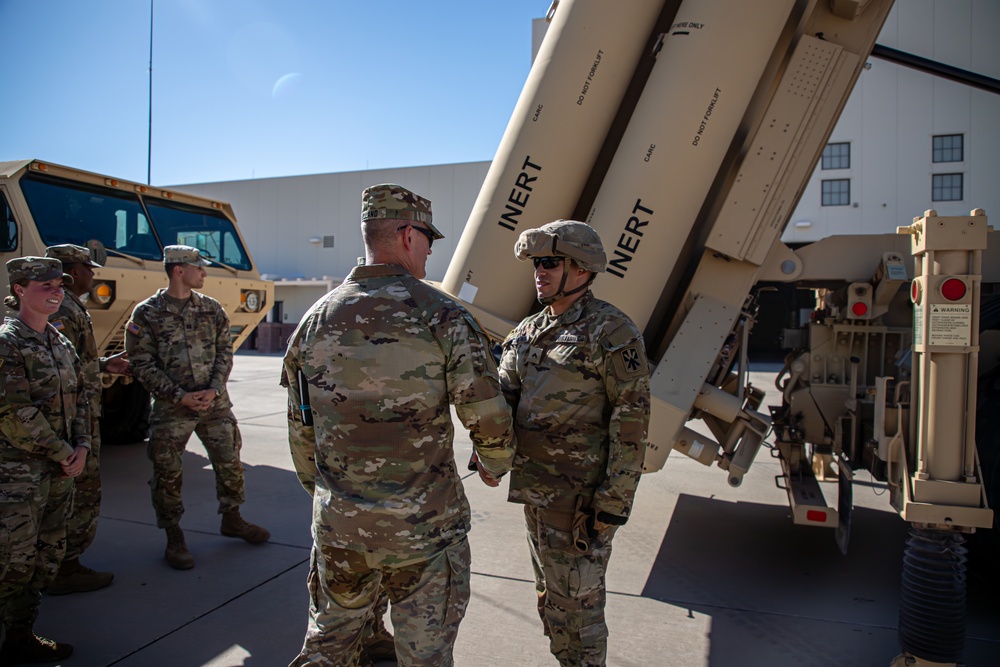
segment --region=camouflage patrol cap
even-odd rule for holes
[[[164,247],[164,264],[187,264],[195,266],[208,266],[212,263],[206,259],[202,254],[200,250],[194,247],[185,245],[169,245]]]
[[[61,244],[48,247],[46,250],[46,257],[60,260],[64,267],[71,264],[80,264],[100,268],[101,265],[93,261],[88,248],[72,244]]]
[[[407,189],[397,184],[380,184],[367,187],[362,194],[362,221],[374,219],[389,219],[421,222],[433,233],[435,240],[443,239],[444,235],[432,225],[431,201],[418,195]]]
[[[567,257],[574,260],[579,267],[587,271],[598,273],[605,271],[607,260],[600,237],[591,225],[582,222],[570,220],[557,220],[536,229],[526,230],[520,234],[514,248],[515,256],[522,261],[534,257]]]
[[[10,284],[24,280],[43,282],[60,278],[67,284],[73,284],[73,277],[63,273],[62,263],[58,259],[43,257],[27,256],[9,260],[6,264]]]

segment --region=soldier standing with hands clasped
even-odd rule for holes
[[[228,315],[217,301],[193,290],[203,287],[206,275],[204,267],[210,264],[195,247],[172,244],[164,248],[164,265],[170,284],[136,307],[126,328],[126,348],[134,374],[154,398],[150,421],[148,454],[153,464],[153,476],[150,483],[157,524],[167,532],[166,561],[176,569],[190,569],[195,565],[179,523],[184,510],[181,497],[182,475],[182,455],[193,431],[204,445],[215,473],[222,534],[256,544],[265,543],[270,536],[268,531],[242,519],[239,508],[244,501],[244,476],[239,454],[239,431],[225,387],[234,362]]]
[[[367,261],[310,309],[291,338],[284,362],[283,382],[288,388],[289,445],[300,483],[313,497],[314,542],[308,585],[310,596],[309,623],[303,648],[291,665],[357,666],[366,624],[370,622],[381,589],[391,600],[397,662],[403,667],[450,667],[456,635],[470,598],[470,509],[454,458],[451,403],[471,435],[482,479],[492,487],[509,468],[512,455],[511,413],[501,391],[487,336],[462,306],[421,281],[433,240],[444,238],[432,224],[430,202],[400,186],[387,184],[369,187],[362,195],[362,227]]]
[[[515,410],[515,433],[518,445],[513,467],[508,500],[523,504],[538,599],[538,610],[553,654],[564,667],[596,667],[605,665],[608,632],[605,620],[606,570],[616,529],[628,520],[642,467],[649,416],[649,374],[642,338],[634,323],[616,307],[595,298],[588,288],[598,273],[605,270],[606,258],[600,238],[593,228],[582,222],[559,220],[522,233],[515,246],[516,257],[533,261],[537,297],[544,310],[523,320],[504,341],[500,369],[504,394]]]
[[[46,256],[61,261],[64,272],[73,278],[65,286],[65,297],[58,311],[49,318],[52,325],[72,343],[80,359],[89,399],[91,420],[91,448],[84,471],[75,479],[73,506],[67,521],[67,538],[66,553],[56,577],[48,588],[48,594],[59,595],[102,589],[112,583],[113,574],[109,572],[97,572],[81,564],[79,559],[96,537],[101,501],[100,450],[100,426],[102,387],[100,375],[102,371],[119,374],[131,374],[124,352],[108,357],[99,357],[92,322],[82,298],[90,292],[93,284],[94,268],[101,266],[93,261],[87,248],[71,244],[47,247]]]
[[[72,502],[73,480],[86,466],[90,444],[90,415],[81,364],[72,346],[47,320],[58,309],[64,297],[64,281],[73,282],[56,259],[29,256],[10,260],[6,265],[11,293],[4,303],[17,311],[16,316],[6,318],[0,328],[0,607],[5,637],[0,652],[0,664],[52,662],[72,655],[72,646],[36,636],[33,631],[43,590],[55,576],[65,551],[66,516]]]

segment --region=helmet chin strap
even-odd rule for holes
[[[572,295],[588,289],[596,277],[596,274],[592,272],[588,280],[583,284],[569,291],[565,291],[565,286],[568,273],[565,269],[569,258],[563,258],[563,274],[560,283],[559,288],[555,294],[549,297],[538,297],[539,303],[544,306],[550,305],[564,297]]]

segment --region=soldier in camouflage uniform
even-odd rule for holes
[[[0,665],[62,660],[73,652],[72,646],[35,636],[33,630],[43,590],[57,573],[66,547],[66,515],[72,503],[73,480],[85,467],[90,445],[90,415],[81,364],[70,343],[47,321],[63,301],[63,268],[58,260],[30,256],[7,261],[11,295],[5,298],[5,304],[18,311],[16,317],[7,317],[0,327],[0,615],[6,632],[0,652]]]
[[[194,247],[179,245],[164,247],[164,262],[170,285],[137,305],[126,328],[126,347],[133,373],[154,397],[150,420],[148,455],[154,466],[150,483],[157,524],[167,532],[166,561],[176,569],[189,569],[195,565],[179,523],[184,510],[181,497],[183,452],[192,433],[196,433],[204,445],[215,473],[219,512],[223,515],[220,534],[258,544],[266,542],[270,535],[264,528],[245,522],[238,509],[244,501],[244,476],[239,454],[241,440],[226,385],[234,361],[228,316],[218,301],[192,290],[203,287],[206,274],[204,266],[211,264]]]
[[[615,531],[628,520],[642,467],[649,414],[649,376],[642,338],[634,323],[619,309],[595,298],[588,288],[598,273],[605,270],[606,259],[599,235],[587,224],[574,221],[558,221],[522,233],[515,246],[516,257],[534,261],[537,298],[546,308],[521,322],[503,343],[500,373],[504,394],[515,410],[515,433],[518,443],[509,491],[509,501],[523,504],[538,596],[538,609],[552,652],[563,666],[604,666],[608,633],[604,613],[606,593],[605,575]]]
[[[473,439],[481,478],[492,487],[509,468],[512,455],[511,414],[501,392],[487,336],[463,307],[421,281],[433,240],[444,238],[432,224],[430,202],[395,184],[371,186],[362,195],[362,225],[367,261],[310,309],[291,338],[284,362],[283,383],[289,387],[289,445],[299,481],[314,498],[309,624],[302,651],[291,665],[357,666],[359,645],[382,587],[389,596],[399,666],[447,667],[453,664],[453,645],[469,600],[470,554],[467,536],[472,517],[454,458],[450,402]]]
[[[92,543],[96,535],[101,503],[100,454],[100,426],[102,388],[100,374],[104,371],[121,374],[131,373],[123,353],[104,358],[99,356],[90,316],[81,298],[89,293],[92,287],[94,274],[93,267],[101,267],[91,259],[89,249],[76,245],[64,244],[48,247],[45,256],[60,260],[65,273],[74,279],[65,286],[66,295],[58,311],[49,318],[52,325],[72,343],[81,361],[90,402],[91,426],[91,448],[84,471],[75,480],[73,507],[67,522],[67,536],[66,553],[55,580],[48,587],[48,594],[57,595],[97,590],[112,584],[113,574],[109,572],[97,572],[79,563],[79,558]]]

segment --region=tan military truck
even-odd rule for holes
[[[273,302],[273,283],[262,280],[239,231],[231,205],[227,203],[35,160],[0,161],[0,261],[27,255],[43,255],[47,246],[68,243],[89,247],[102,268],[96,269],[93,288],[86,301],[94,326],[99,352],[104,356],[124,350],[124,327],[135,305],[166,285],[162,250],[165,245],[182,244],[198,247],[212,262],[202,291],[218,300],[229,314],[234,347],[243,345]],[[101,430],[107,442],[133,442],[143,438],[149,398],[137,383],[107,377]],[[3,272],[3,294],[10,292]]]

